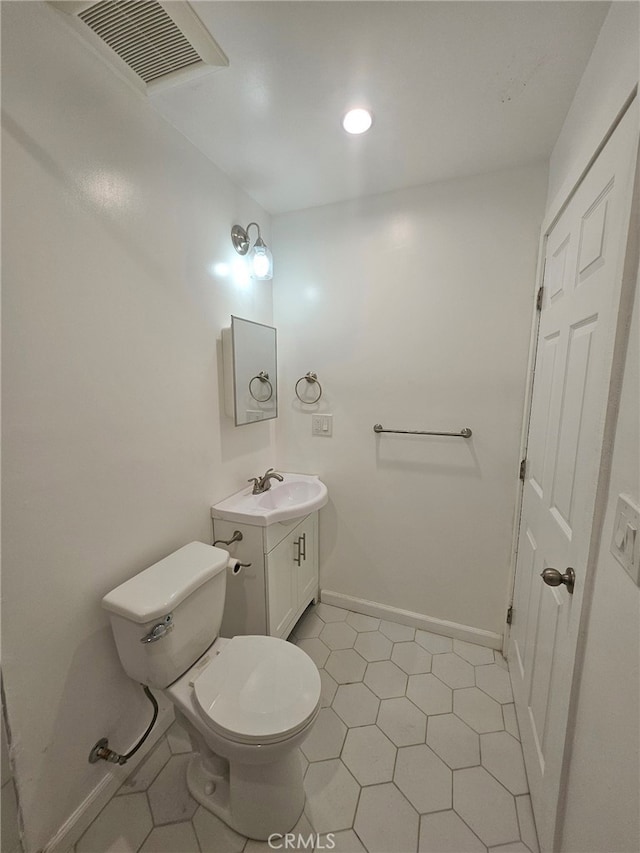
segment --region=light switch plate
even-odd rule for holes
[[[638,586],[640,586],[640,507],[634,504],[629,496],[620,494],[618,500],[613,528],[612,539],[610,548],[611,552]]]
[[[332,437],[332,424],[333,418],[332,414],[312,414],[312,435],[317,436]]]

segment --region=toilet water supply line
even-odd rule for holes
[[[102,738],[93,747],[89,755],[89,763],[94,763],[103,760],[120,765],[124,765],[139,750],[150,734],[156,722],[158,714],[158,703],[147,685],[142,685],[145,694],[154,707],[153,716],[151,722],[143,735],[133,748],[127,753],[122,755],[110,749],[108,745],[108,738]]]

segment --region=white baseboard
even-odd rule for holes
[[[473,627],[443,620],[417,613],[323,589],[319,595],[322,602],[333,605],[367,615],[384,619],[452,638],[462,640],[495,649],[501,650],[503,640],[502,635]]]
[[[65,853],[72,848],[89,826],[111,799],[125,780],[142,761],[171,725],[174,719],[173,706],[171,705],[159,712],[157,722],[148,739],[132,759],[123,766],[105,764],[107,773],[69,817],[44,847],[42,853]],[[133,748],[134,742],[128,748]]]

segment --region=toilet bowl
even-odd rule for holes
[[[228,552],[194,541],[130,579],[105,596],[102,603],[109,614],[119,656],[127,675],[141,683],[163,691],[175,707],[176,717],[188,732],[195,752],[187,768],[187,784],[194,798],[240,834],[260,840],[292,830],[305,806],[299,746],[311,730],[319,711],[321,682],[316,664],[300,648],[279,638],[267,636],[238,636],[230,640],[219,637],[226,586]]]
[[[308,656],[295,646],[273,637],[241,636],[230,640],[218,639],[194,666],[164,691],[176,707],[176,716],[189,734],[195,753],[187,770],[187,785],[193,797],[238,832],[252,838],[264,840],[272,833],[289,831],[298,821],[304,806],[301,757],[298,748],[310,732],[320,709],[320,680],[317,668]]]

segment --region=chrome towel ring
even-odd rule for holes
[[[295,389],[296,396],[297,396],[301,403],[309,405],[317,403],[320,399],[322,395],[322,387],[315,372],[309,371],[296,382]],[[303,399],[300,394],[298,388],[300,384],[304,380],[310,384],[316,384],[318,387],[318,391],[317,396],[313,399]]]
[[[273,386],[269,379],[269,374],[264,371],[259,371],[261,372],[252,378],[249,383],[249,392],[252,398],[258,402],[264,403],[271,399],[273,394]],[[257,397],[252,389],[252,385],[255,380],[259,380],[262,383],[268,385],[268,396],[264,397]]]

